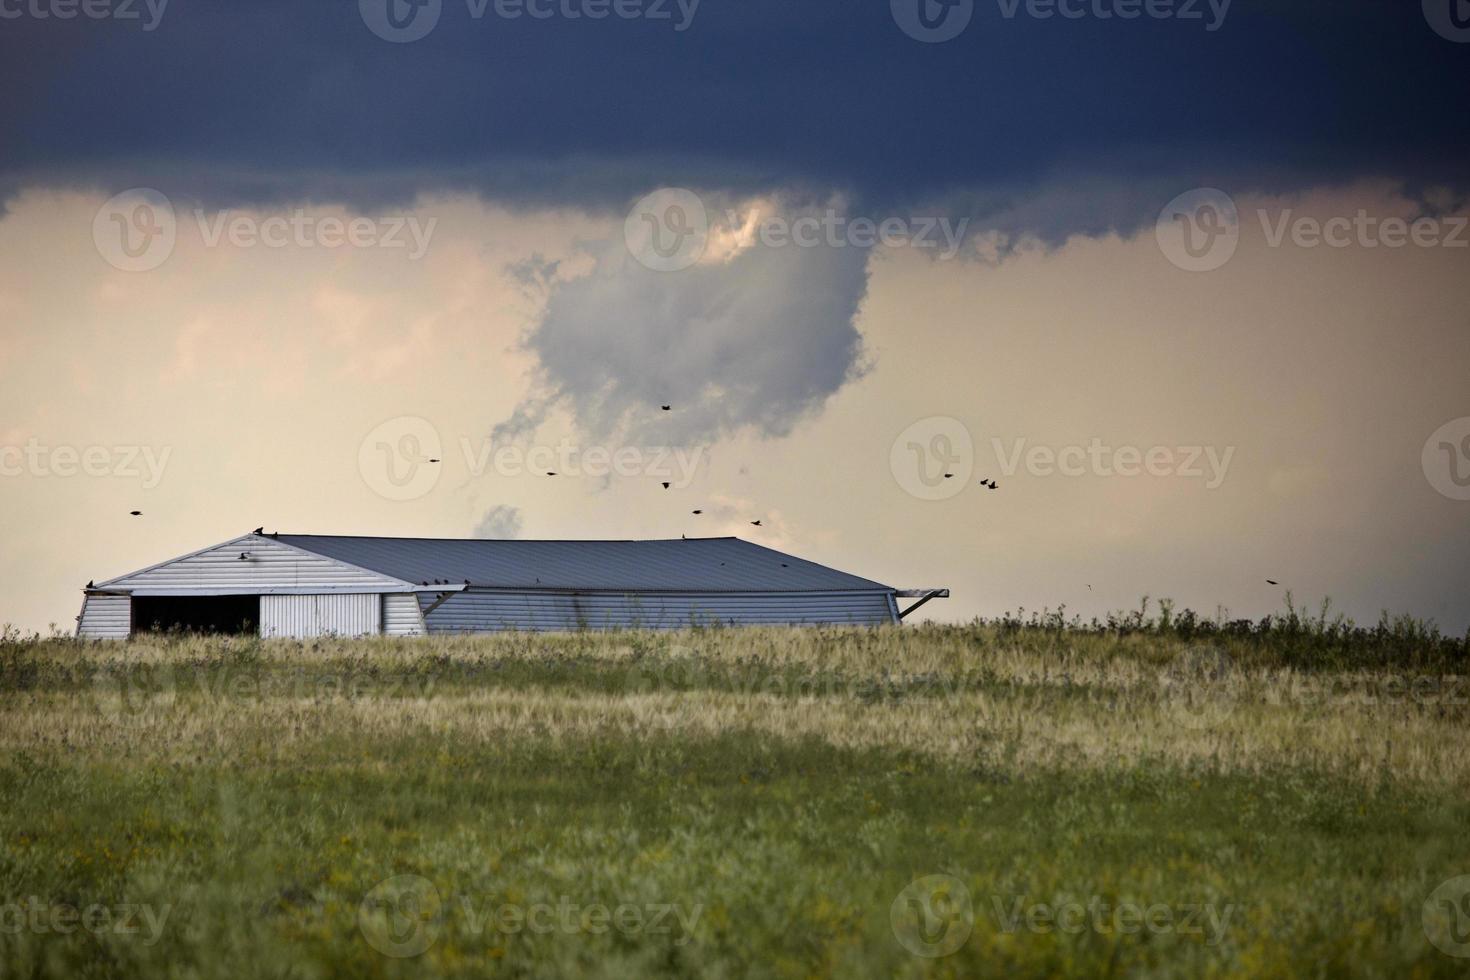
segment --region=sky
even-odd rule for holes
[[[1325,598],[1360,622],[1403,613],[1470,629],[1470,145],[1461,95],[1470,62],[1470,13],[1460,0],[1388,5],[1190,0],[363,0],[314,4],[193,0],[0,0],[0,624],[71,630],[82,586],[249,531],[542,538],[646,538],[734,534],[903,588],[950,587],[923,615],[950,621],[1058,606],[1089,616],[1166,597],[1204,613],[1254,618]]]

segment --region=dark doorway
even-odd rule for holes
[[[230,596],[135,596],[132,601],[133,632],[164,631],[177,631],[210,634],[254,634],[258,632],[260,598],[254,595],[234,595]]]

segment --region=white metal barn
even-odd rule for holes
[[[943,589],[900,590],[735,538],[638,541],[453,540],[270,534],[255,532],[87,588],[77,634],[86,639],[122,639],[153,629],[246,633],[269,637],[353,636],[629,628],[684,628],[694,625],[817,624],[893,624],[930,599],[949,596]],[[901,611],[896,600],[903,596],[920,600]]]

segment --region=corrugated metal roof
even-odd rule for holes
[[[597,591],[752,592],[890,590],[888,586],[735,538],[629,541],[566,541],[423,539],[279,534],[281,542],[349,564],[414,583],[439,580],[495,588],[554,589]]]

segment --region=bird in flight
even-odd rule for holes
[[[670,482],[662,482],[661,484],[662,488],[666,490],[670,488],[671,484]]]
[[[751,526],[762,527],[762,520],[755,520],[750,522]]]
[[[546,474],[549,477],[554,477],[558,474],[554,471],[547,471]]]
[[[984,480],[980,481],[980,485],[992,490],[998,489],[998,484],[993,479],[988,481]]]
[[[671,405],[664,404],[666,405],[661,405],[661,409],[664,411],[671,411]]]
[[[134,510],[129,512],[131,516],[137,517],[138,516],[142,516],[142,512],[138,510]]]
[[[952,473],[944,473],[943,476],[944,479],[949,479],[953,478],[954,474]]]
[[[1278,582],[1274,580],[1269,580],[1268,578],[1267,583],[1274,586],[1279,585],[1279,582]]]
[[[427,461],[432,464],[436,464],[441,462],[441,460],[437,458],[432,458]]]
[[[703,511],[699,509],[694,509],[691,513],[695,515],[700,515],[704,512]]]

